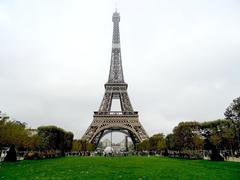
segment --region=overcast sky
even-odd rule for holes
[[[187,0],[144,0],[118,0],[117,5],[121,17],[120,31],[123,67],[125,80],[129,85],[128,91],[134,110],[139,111],[140,121],[149,135],[160,132],[167,134],[181,121],[204,121],[222,118],[226,107],[230,104],[232,100],[240,95],[240,0],[203,0],[199,1]],[[107,0],[64,1],[60,0],[24,0],[18,1],[0,0],[0,110],[5,112],[13,118],[27,123],[29,127],[35,128],[41,125],[56,125],[74,133],[75,138],[80,138],[93,120],[93,111],[98,110],[104,93],[104,84],[107,80],[110,65],[112,32],[112,14],[116,5],[115,1]]]

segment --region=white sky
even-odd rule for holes
[[[240,95],[240,0],[203,0],[199,1],[187,0],[171,0],[167,1],[155,0],[120,0],[116,3],[121,15],[120,30],[123,65],[125,80],[129,85],[128,92],[134,108],[140,115],[140,120],[149,135],[160,132],[167,134],[181,121],[194,120],[199,121],[214,120],[222,117],[226,107],[230,104],[232,100]],[[80,138],[92,121],[93,111],[98,110],[104,93],[104,84],[107,80],[110,64],[112,32],[112,14],[115,8],[115,2],[108,0],[63,1],[59,0],[24,0],[18,1],[0,0],[0,109],[17,120],[26,122],[29,127],[35,128],[41,125],[56,125],[74,133],[76,138]]]

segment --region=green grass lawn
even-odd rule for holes
[[[44,160],[26,160],[15,163],[0,163],[0,179],[76,179],[139,179],[140,177],[143,179],[213,179],[240,179],[240,163],[234,162],[214,162],[202,160],[187,160],[157,157],[65,157],[61,158]]]

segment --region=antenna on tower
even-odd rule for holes
[[[115,12],[117,12],[117,1],[115,1]]]

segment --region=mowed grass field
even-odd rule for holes
[[[236,179],[240,180],[240,163],[234,162],[214,162],[202,160],[188,160],[158,157],[142,157],[131,156],[127,157],[67,157],[43,160],[26,160],[15,163],[0,163],[0,179],[27,179],[25,180],[34,179],[84,179],[212,179],[228,179],[232,180]]]

